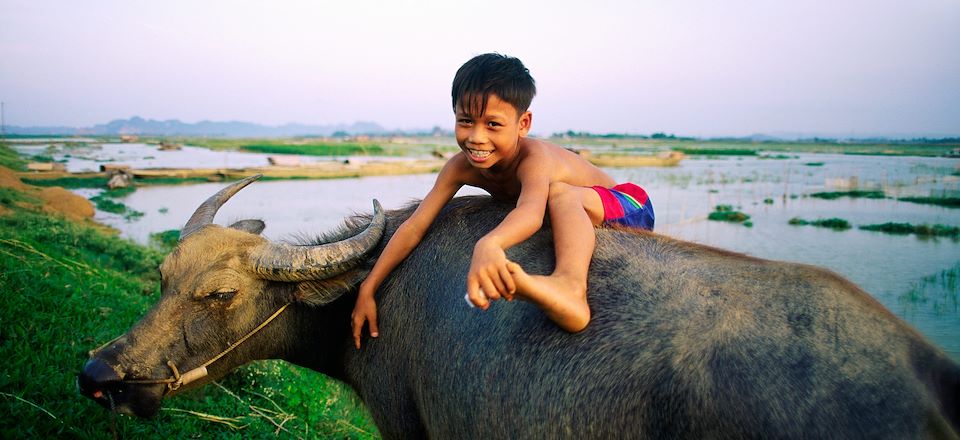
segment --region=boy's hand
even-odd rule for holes
[[[361,333],[365,322],[369,322],[369,325],[371,337],[375,338],[379,336],[377,321],[377,313],[376,302],[372,293],[366,293],[362,287],[360,293],[357,299],[352,315],[352,331],[356,349],[360,348]]]
[[[512,301],[516,288],[513,278],[506,266],[508,262],[503,248],[482,238],[475,247],[469,272],[467,278],[467,294],[470,301],[476,306],[484,310],[489,307],[489,301],[494,301],[503,298]]]

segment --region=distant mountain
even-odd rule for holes
[[[90,127],[28,127],[8,126],[5,131],[10,134],[29,135],[117,135],[126,134],[172,136],[177,135],[200,136],[247,137],[325,136],[329,136],[338,133],[353,135],[364,134],[383,134],[389,131],[374,122],[357,122],[350,124],[324,125],[288,124],[272,126],[236,121],[219,122],[206,120],[195,123],[185,123],[175,119],[169,120],[153,120],[135,116],[129,119],[117,119],[105,124],[101,124]]]

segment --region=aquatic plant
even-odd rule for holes
[[[819,192],[810,194],[811,197],[819,198],[828,200],[832,200],[843,197],[877,199],[884,199],[886,197],[883,191],[851,190],[850,191],[828,192]]]
[[[820,219],[809,221],[796,217],[789,219],[788,224],[800,226],[803,225],[807,225],[832,229],[837,230],[846,230],[852,227],[847,220],[839,218],[834,218]]]
[[[270,154],[289,154],[319,156],[373,155],[380,154],[384,154],[384,150],[380,145],[374,144],[344,143],[312,143],[298,144],[266,143],[243,145],[240,149],[248,151]]]
[[[913,225],[909,223],[902,223],[889,222],[881,224],[863,225],[858,228],[862,230],[875,231],[893,234],[915,234],[919,236],[932,236],[955,237],[960,236],[960,227],[953,227],[939,224],[931,225],[922,224],[920,225]]]
[[[142,217],[145,213],[131,209],[124,204],[115,200],[117,198],[123,197],[135,191],[135,187],[120,188],[110,189],[90,198],[90,201],[94,202],[97,209],[106,212],[123,215],[123,218],[127,221],[131,221]]]
[[[898,296],[899,302],[909,309],[915,309],[920,306],[929,305],[935,315],[939,316],[950,315],[957,315],[960,311],[960,302],[957,297],[960,292],[958,284],[960,277],[960,262],[953,267],[937,273],[926,276],[916,282],[905,292]]]
[[[773,204],[774,202],[775,201],[771,198],[765,198],[763,201],[764,204]]]
[[[922,204],[929,204],[952,208],[960,208],[960,197],[902,197],[897,200],[913,203]]]
[[[803,165],[807,166],[814,167],[819,167],[824,165],[826,163],[822,162],[808,162]]]
[[[742,212],[734,210],[731,205],[716,205],[714,212],[708,213],[708,220],[722,221],[738,223],[742,223],[748,220],[750,216]]]
[[[672,150],[681,152],[688,155],[700,155],[723,156],[756,156],[757,154],[756,150],[742,149],[718,148],[715,149],[711,148],[690,148],[684,147],[682,148],[675,148]]]

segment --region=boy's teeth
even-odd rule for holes
[[[491,153],[490,151],[472,150],[473,149],[469,150],[473,156],[479,157],[481,158],[489,156]]]

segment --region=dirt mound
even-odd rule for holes
[[[59,213],[72,220],[92,219],[95,213],[94,208],[90,201],[83,197],[59,187],[49,187],[40,190],[39,195],[44,202],[42,210],[51,213]]]
[[[8,168],[4,167],[0,167],[0,188],[10,188],[18,190],[25,190],[27,187],[27,185],[23,184],[13,171]]]
[[[62,215],[71,220],[77,220],[92,219],[95,213],[92,203],[85,198],[59,187],[38,187],[22,183],[12,170],[0,166],[0,188],[10,188],[22,192],[31,197],[40,200],[43,204],[37,205],[32,202],[22,202],[17,205],[29,209],[38,209],[47,213]],[[11,210],[1,206],[0,215],[6,215]]]

